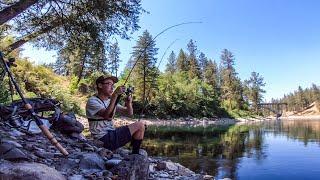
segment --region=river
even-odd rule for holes
[[[240,179],[319,179],[320,177],[320,120],[279,120],[277,121],[268,121],[224,127],[209,126],[205,127],[149,127],[144,143],[144,147],[151,156],[158,156],[170,159],[181,164],[198,173],[213,175],[217,179],[223,178]]]

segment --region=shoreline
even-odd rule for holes
[[[139,120],[144,122],[145,122],[147,126],[151,125],[162,126],[176,126],[189,125],[195,127],[199,126],[220,125],[228,125],[241,124],[250,122],[258,122],[272,120],[277,120],[277,118],[272,116],[268,116],[270,117],[258,117],[236,118],[199,118],[201,119],[195,118],[190,118],[192,117],[184,118],[172,119],[168,120],[160,119],[154,118],[156,119],[146,118],[145,118]],[[290,116],[282,116],[278,119],[281,120],[320,120],[320,115],[309,115],[305,116],[299,115],[292,115]],[[114,124],[116,127],[121,126],[127,125],[138,121],[139,119],[135,119],[124,117],[118,117],[114,119]],[[89,125],[87,119],[83,117],[77,116],[77,120],[83,124],[85,129],[89,129]]]

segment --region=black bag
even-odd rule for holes
[[[53,99],[39,98],[29,98],[31,99],[26,99],[28,103],[32,106],[34,111],[40,119],[46,119],[52,124],[51,128],[52,128],[66,134],[77,133],[81,133],[84,129],[83,125],[78,121],[76,119],[74,113],[62,113],[59,102]],[[14,101],[9,105],[6,106],[0,105],[0,120],[4,121],[8,121],[11,126],[16,127],[21,127],[22,121],[28,121],[32,120],[29,111],[24,108],[24,104],[22,100],[17,100],[19,101]],[[27,127],[27,131],[28,129],[30,127]]]
[[[60,131],[61,133],[70,134],[75,132],[76,133],[81,133],[84,129],[84,127],[80,122],[76,120],[76,116],[72,112],[71,114],[70,112],[66,114],[62,113],[59,116],[58,120],[53,122],[52,126],[50,127],[52,128]]]

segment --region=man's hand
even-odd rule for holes
[[[121,85],[122,86],[118,86],[115,90],[112,95],[117,97],[118,96],[124,93],[126,89],[125,86]]]
[[[128,95],[126,99],[126,103],[132,103],[132,95],[130,95],[132,94]]]

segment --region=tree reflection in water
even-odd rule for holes
[[[252,131],[249,132],[249,125],[240,125],[242,126],[222,127],[197,127],[193,128],[187,127],[153,127],[148,129],[144,143],[144,147],[150,155],[167,157],[173,161],[178,162],[194,171],[201,173],[205,173],[219,177],[228,177],[232,178],[236,177],[236,172],[239,157],[243,157],[245,154],[256,155],[258,160],[259,159],[263,158],[262,146],[263,142],[262,132],[258,126],[255,127],[250,124]]]

